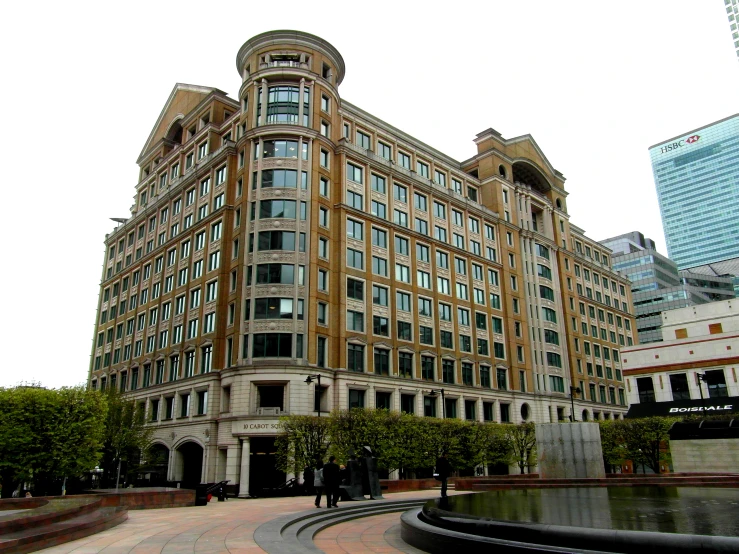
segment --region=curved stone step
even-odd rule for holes
[[[270,554],[296,554],[304,552],[321,552],[313,543],[314,536],[323,529],[347,521],[364,517],[394,512],[401,512],[422,506],[429,498],[397,501],[387,501],[387,500],[345,503],[347,507],[314,509],[286,516],[264,523],[255,530],[254,539],[258,546]]]
[[[22,554],[61,544],[97,533],[115,526],[128,519],[128,514],[126,508],[114,507],[99,508],[91,512],[81,513],[74,517],[51,523],[47,523],[4,534],[0,538],[0,554]]]

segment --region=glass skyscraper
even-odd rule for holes
[[[729,117],[650,147],[650,153],[669,258],[676,262],[680,269],[713,263],[739,257],[739,113]]]
[[[738,27],[739,23],[739,0],[724,0],[726,11],[729,21],[733,44],[735,48],[738,59],[739,57],[739,31]]]

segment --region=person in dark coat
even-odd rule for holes
[[[436,471],[442,484],[441,494],[442,498],[447,496],[447,481],[452,469],[450,464],[447,458],[447,453],[443,452],[441,457],[437,459],[436,466]]]
[[[306,467],[303,473],[303,483],[305,494],[311,494],[314,490],[314,471],[310,466],[306,466]]]
[[[340,468],[335,462],[335,456],[330,456],[329,461],[323,468],[324,485],[326,490],[327,508],[338,507],[337,504],[339,492],[340,476]]]

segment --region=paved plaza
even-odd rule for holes
[[[104,554],[213,553],[258,553],[264,551],[254,542],[254,532],[261,524],[276,518],[310,510],[328,510],[313,508],[313,496],[251,499],[231,499],[226,502],[218,502],[214,499],[205,507],[172,508],[129,511],[129,520],[115,527],[101,533],[40,551],[49,554]],[[355,553],[396,552],[417,553],[421,551],[404,544],[400,538],[399,521],[401,512],[356,519],[327,528],[316,535],[315,545],[328,554],[347,552]],[[385,498],[389,501],[433,498],[439,495],[437,490],[386,494]],[[367,501],[373,505],[381,501]]]

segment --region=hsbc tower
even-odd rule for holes
[[[739,113],[652,146],[649,149],[669,257],[682,269],[692,268],[739,258]]]

